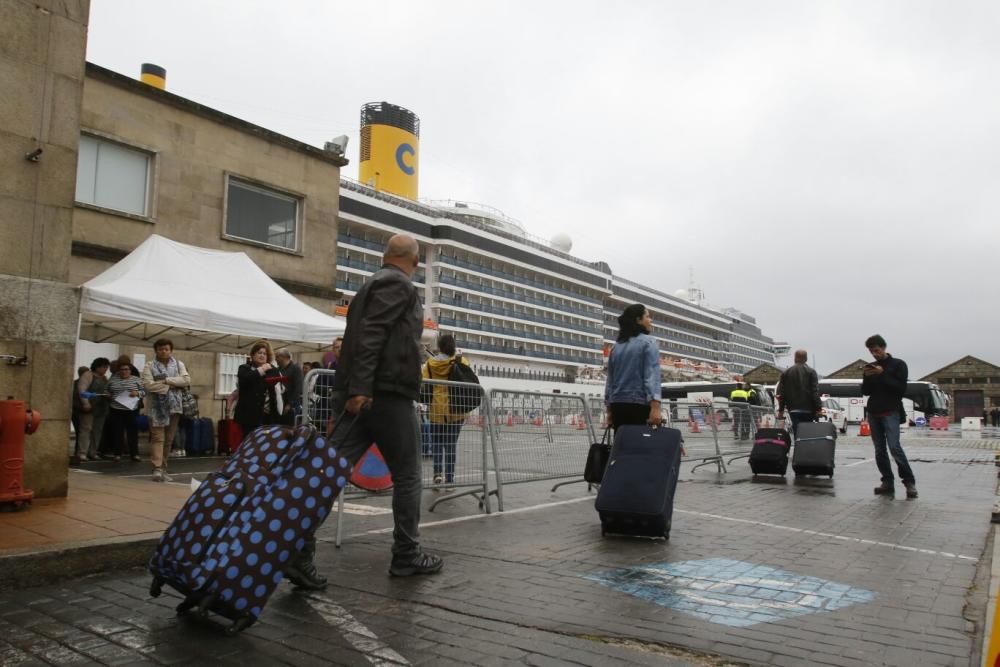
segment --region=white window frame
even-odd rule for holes
[[[226,172],[224,186],[224,200],[222,220],[222,238],[228,240],[239,242],[281,252],[298,255],[303,255],[305,228],[304,222],[306,198],[303,194],[284,189],[233,173]],[[240,187],[266,195],[293,201],[296,205],[295,228],[295,248],[290,248],[240,236],[228,232],[229,199],[230,187],[234,182]]]
[[[238,368],[245,363],[247,355],[243,353],[234,354],[222,353],[217,354],[217,368],[215,394],[218,397],[224,398],[231,394],[237,387],[237,378]],[[232,405],[228,407],[232,410]]]
[[[151,147],[127,141],[115,136],[95,130],[83,128],[80,133],[81,138],[85,137],[103,143],[116,145],[126,150],[146,155],[147,160],[145,182],[145,210],[142,214],[111,207],[97,203],[85,202],[76,199],[76,184],[74,184],[74,202],[76,206],[147,222],[154,222],[156,211],[156,190],[155,186],[158,168],[158,152]],[[79,170],[79,156],[76,169]]]

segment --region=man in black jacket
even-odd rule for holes
[[[419,396],[422,357],[420,343],[423,326],[423,308],[418,292],[411,279],[419,263],[419,248],[414,238],[400,234],[390,238],[383,256],[383,266],[367,280],[352,300],[331,399],[334,420],[345,410],[348,414],[338,421],[331,439],[341,454],[354,465],[374,441],[379,445],[393,480],[393,554],[389,572],[394,576],[437,573],[443,566],[441,558],[422,551],[418,541],[422,478],[419,431],[414,402]],[[320,588],[327,582],[316,573],[312,560],[314,545],[310,549],[309,541],[286,575],[298,586]]]
[[[888,355],[884,338],[877,334],[867,338],[865,345],[876,361],[863,366],[862,393],[868,396],[867,409],[872,438],[875,447],[876,463],[881,475],[881,485],[873,490],[876,495],[894,495],[894,477],[889,454],[895,460],[901,480],[906,490],[907,498],[914,498],[918,496],[913,473],[900,443],[900,422],[906,418],[902,400],[906,391],[909,370],[905,362]]]
[[[818,389],[818,377],[814,369],[807,365],[807,350],[801,349],[795,352],[794,365],[783,372],[776,388],[776,393],[779,399],[778,417],[781,418],[787,408],[792,425],[792,434],[796,433],[798,424],[804,422],[813,422],[822,409],[821,401]]]

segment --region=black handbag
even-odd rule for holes
[[[588,454],[584,472],[584,480],[590,484],[601,484],[610,456],[612,447],[611,442],[611,428],[609,427],[604,430],[601,442],[591,444]]]

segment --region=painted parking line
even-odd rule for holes
[[[370,630],[358,621],[343,607],[321,595],[313,593],[301,595],[306,601],[327,623],[340,631],[343,637],[371,663],[377,665],[407,665],[411,664],[406,659],[382,641]]]
[[[857,538],[814,530],[765,522],[675,508],[673,512],[707,518],[817,536],[830,538],[848,542],[873,545],[898,550],[957,559],[975,563],[979,558],[948,552],[931,550],[892,543]],[[580,498],[536,505],[489,514],[476,514],[420,524],[421,529],[491,518],[537,511],[587,501],[594,501],[593,495]],[[354,534],[349,537],[362,537],[368,535],[391,533],[394,527],[387,527]],[[321,539],[321,541],[334,541],[331,539]]]
[[[978,558],[947,552],[924,549],[897,544],[833,534],[814,530],[781,525],[772,523],[713,514],[675,508],[675,512],[713,519],[763,527],[780,530],[836,539],[842,541],[881,546],[892,549],[958,559],[973,562],[978,562]]]
[[[869,459],[865,459],[848,464],[844,464],[839,467],[850,467],[860,465],[866,463],[874,462],[875,461],[874,457]]]

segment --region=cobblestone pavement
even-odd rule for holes
[[[423,544],[447,559],[443,573],[428,578],[388,578],[390,516],[377,513],[347,516],[343,548],[333,548],[333,521],[323,528],[317,562],[333,582],[324,593],[306,595],[282,586],[258,623],[238,638],[224,638],[219,625],[173,615],[176,596],[147,597],[149,577],[138,570],[92,577],[65,584],[0,594],[0,663],[5,664],[428,664],[568,664],[977,665],[990,562],[982,561],[991,535],[990,515],[997,478],[992,448],[967,441],[924,438],[905,443],[919,482],[920,499],[875,497],[871,490],[878,482],[870,442],[851,436],[840,441],[835,478],[751,478],[744,460],[720,478],[712,467],[684,471],[677,495],[670,542],[602,537],[590,494],[582,483],[550,492],[550,483],[506,487],[507,512],[481,515],[469,497],[424,514]],[[373,507],[388,507],[388,497],[361,501]]]

